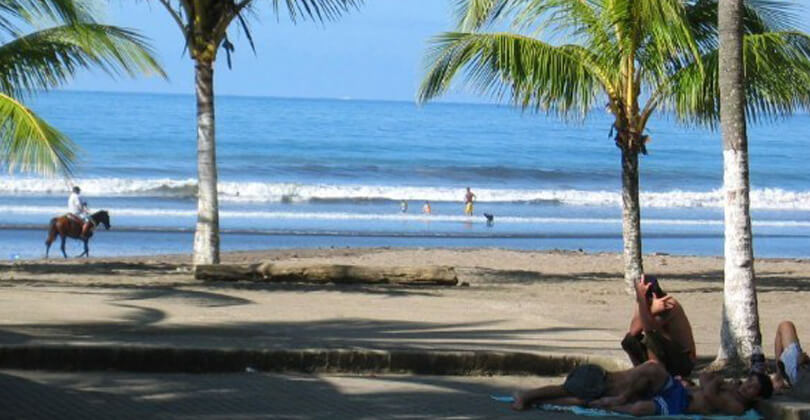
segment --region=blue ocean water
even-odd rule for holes
[[[519,111],[507,106],[472,104],[431,104],[421,107],[408,102],[219,96],[216,107],[222,238],[223,250],[293,247],[390,246],[498,247],[524,249],[582,249],[592,251],[621,251],[620,153],[608,136],[611,124],[610,115],[597,110],[585,121],[566,124],[546,115]],[[64,212],[70,183],[80,186],[91,208],[110,210],[114,230],[97,234],[90,251],[95,256],[190,252],[196,213],[196,167],[195,102],[193,96],[82,92],[54,92],[34,97],[29,106],[72,138],[83,150],[74,180],[48,179],[24,174],[0,175],[0,210],[5,216],[0,233],[0,257],[38,258],[44,254],[44,227],[51,217]],[[641,158],[644,251],[707,255],[722,255],[722,148],[719,134],[701,129],[684,128],[665,116],[650,121],[650,154]],[[804,257],[810,255],[810,174],[805,165],[810,159],[810,116],[801,113],[784,120],[750,127],[751,180],[756,255],[774,257]],[[477,197],[474,217],[463,216],[464,187],[470,186]],[[430,201],[434,214],[421,214],[423,202]],[[487,225],[483,212],[495,214],[494,224]],[[80,252],[78,241],[70,246],[73,254]],[[408,202],[408,212],[400,212],[401,201]]]

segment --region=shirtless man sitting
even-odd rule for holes
[[[769,377],[761,373],[753,373],[744,381],[726,382],[719,377],[709,373],[700,374],[700,386],[694,386],[668,374],[663,367],[655,362],[647,362],[658,369],[650,368],[645,370],[646,380],[642,382],[633,384],[616,397],[604,397],[594,401],[589,405],[636,416],[695,414],[709,415],[714,414],[741,415],[761,398],[770,398],[774,389]]]
[[[635,284],[637,304],[628,332],[622,342],[622,346],[629,356],[634,367],[648,360],[660,361],[670,374],[686,378],[692,373],[696,360],[696,350],[691,326],[683,308],[676,299],[664,293],[655,277],[643,274],[640,281]]]

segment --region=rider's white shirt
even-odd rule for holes
[[[68,210],[69,212],[78,216],[82,215],[84,213],[83,202],[80,197],[78,193],[71,193],[68,200]]]

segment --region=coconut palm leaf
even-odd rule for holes
[[[17,19],[29,24],[36,24],[44,20],[48,20],[51,22],[80,22],[91,23],[95,22],[93,15],[92,3],[87,1],[65,0],[0,0],[0,11],[3,21],[10,21],[13,19]]]
[[[799,26],[796,10],[790,3],[782,1],[760,0],[747,0],[744,5],[743,28],[745,34],[751,34],[788,31]],[[702,53],[709,52],[718,48],[718,35],[717,31],[718,15],[718,0],[703,0],[694,2],[687,2],[686,6],[688,18],[700,45]]]
[[[11,170],[33,171],[49,175],[59,173],[69,175],[75,158],[75,146],[68,138],[52,127],[21,103],[10,96],[0,93],[0,164],[6,166]]]
[[[810,107],[810,36],[801,32],[790,31],[745,35],[743,42],[744,66],[746,83],[747,109],[747,116],[753,120],[765,119],[770,120],[791,114],[797,110]],[[661,88],[671,90],[662,104],[663,108],[673,110],[683,122],[715,127],[719,118],[719,64],[717,50],[702,56],[702,62],[707,71],[702,73],[694,66],[687,67],[674,76],[672,85]]]
[[[143,37],[129,30],[98,24],[74,24],[46,29],[23,36],[0,46],[0,91],[16,96],[20,93],[53,88],[64,83],[79,70],[90,67],[98,68],[112,75],[126,74],[132,77],[138,74],[156,74],[166,77]]]
[[[504,11],[510,4],[510,0],[455,0],[453,7],[456,18],[459,31],[475,31],[499,19]]]
[[[508,33],[485,34],[467,33],[446,33],[434,39],[434,47],[427,57],[432,64],[419,91],[419,100],[424,102],[443,93],[460,70],[467,70],[466,82],[480,92],[498,98],[509,96],[512,102],[522,107],[533,107],[564,115],[575,113],[583,115],[589,110],[607,80],[600,80],[599,68],[587,66],[586,52],[578,46],[571,45],[556,47],[532,38]]]
[[[310,19],[320,21],[332,21],[338,18],[353,8],[358,8],[363,4],[363,0],[272,0],[273,11],[278,15],[282,3],[286,9],[291,20],[294,22],[301,20]],[[256,0],[242,0],[242,3],[249,3]]]

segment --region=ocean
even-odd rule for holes
[[[435,103],[420,107],[411,102],[218,96],[216,106],[222,251],[316,247],[483,247],[601,251],[621,251],[620,153],[609,137],[611,117],[603,111],[596,111],[585,121],[564,123],[551,116],[496,105]],[[70,185],[79,185],[91,209],[109,210],[113,229],[99,232],[91,242],[91,256],[146,255],[191,252],[196,213],[196,154],[195,101],[194,96],[60,91],[37,95],[27,104],[81,146],[81,157],[73,181],[4,172],[0,177],[0,259],[42,258],[48,219],[64,212]],[[649,155],[641,157],[643,252],[700,255],[723,255],[722,143],[718,132],[679,126],[673,116],[659,115],[649,123]],[[803,113],[779,121],[749,126],[755,256],[801,258],[810,255],[810,176],[810,115]],[[473,217],[465,217],[463,200],[466,186],[478,196]],[[79,241],[68,241],[69,255],[81,253]],[[420,211],[426,200],[434,212],[427,216]],[[482,213],[494,214],[494,223],[488,224]],[[406,213],[400,210],[402,200],[409,204]]]

